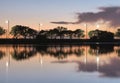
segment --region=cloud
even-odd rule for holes
[[[120,77],[120,66],[118,66],[120,63],[120,59],[118,58],[112,58],[108,61],[111,63],[103,62],[102,63],[104,64],[100,65],[102,64],[99,64],[99,68],[98,72],[100,73],[100,77]],[[90,62],[86,64],[84,62],[76,61],[76,62],[78,65],[78,73],[79,71],[86,72],[92,72],[90,73],[97,71],[97,63],[94,62]]]
[[[76,24],[74,22],[70,22],[60,21],[58,22],[51,22],[49,23],[58,24]]]
[[[77,13],[78,17],[78,23],[86,22],[90,22],[91,23],[92,22],[96,22],[100,20],[103,20],[105,22],[109,22],[110,24],[110,26],[115,26],[116,27],[120,26],[120,7],[100,7],[99,9],[100,11],[96,13],[91,12],[81,13]]]
[[[100,73],[100,77],[120,77],[120,66],[118,66],[120,63],[120,59],[118,58],[111,58],[109,61],[109,63],[103,61],[102,63],[104,64],[99,64],[99,68],[98,72]],[[78,62],[78,73],[79,71],[88,72],[93,72],[97,71],[97,63],[91,62],[90,62],[85,65],[85,63],[83,62],[78,61],[77,64]]]
[[[120,25],[120,7],[101,7],[97,9],[101,10],[100,11],[96,13],[92,12],[86,12],[80,13],[76,13],[77,15],[77,21],[75,22],[67,22],[63,21],[57,22],[52,22],[50,23],[59,24],[73,24],[88,23],[92,23],[96,22],[100,20],[104,21],[105,23],[109,23],[110,25],[110,26],[114,27],[112,26],[117,27],[119,27]]]
[[[120,77],[120,68],[119,63],[120,65],[120,60],[117,56],[117,58],[110,58],[109,61],[108,59],[106,63],[106,61],[102,61],[102,64],[100,64],[101,62],[99,64],[99,69],[97,69],[97,64],[98,63],[94,62],[91,61],[85,64],[85,62],[81,61],[67,61],[69,60],[63,61],[54,61],[51,63],[59,63],[63,64],[68,63],[77,63],[78,64],[77,71],[78,72],[82,72],[80,71],[85,72],[89,72],[90,73],[98,71],[99,72],[99,76],[102,77]]]
[[[70,61],[65,60],[67,61],[53,61],[50,63],[63,63],[61,64],[65,63],[68,63]]]

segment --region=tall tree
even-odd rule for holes
[[[4,33],[7,31],[0,26],[0,35],[6,34]]]
[[[63,38],[65,33],[66,33],[67,29],[68,28],[58,26],[57,28],[51,29],[48,31],[47,36],[51,38],[51,39],[53,38],[57,39],[55,38],[60,37],[61,40]]]
[[[120,38],[120,29],[117,29],[117,32],[115,34],[116,37]]]
[[[38,39],[46,39],[48,34],[47,35],[48,31],[44,30],[41,30],[36,37]]]
[[[67,28],[60,26],[59,25],[56,29],[59,31],[58,35],[58,37],[59,35],[61,40],[63,38],[65,33],[67,30]]]
[[[14,38],[26,38],[24,39],[29,38],[35,38],[37,34],[37,31],[26,26],[16,25],[17,26],[13,26],[10,33],[12,34]]]
[[[74,36],[78,38],[78,39],[84,37],[85,35],[84,36],[84,31],[80,29],[76,29],[73,33],[74,33]]]
[[[95,39],[100,40],[102,41],[103,40],[110,40],[114,39],[114,34],[111,32],[104,31],[100,30],[93,30],[89,32],[89,36],[91,40],[92,39],[97,40]]]

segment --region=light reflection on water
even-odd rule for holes
[[[0,83],[48,83],[80,83],[78,82],[87,83],[91,82],[95,83],[106,82],[113,83],[111,82],[116,82],[118,83],[120,80],[120,46],[106,45],[100,45],[76,46],[61,46],[63,45],[55,46],[46,46],[28,45],[4,45],[0,46]]]

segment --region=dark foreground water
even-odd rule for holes
[[[46,46],[28,45],[1,45],[0,48],[0,83],[120,83],[120,46],[106,45],[102,45],[76,46],[60,46],[62,45],[54,46]]]

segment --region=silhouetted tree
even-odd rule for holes
[[[59,30],[56,28],[52,29],[51,28],[48,32],[47,36],[49,37],[49,35],[51,39],[55,38],[55,40],[59,33]]]
[[[74,38],[73,37],[74,31],[70,30],[68,30],[67,33],[70,39]]]
[[[14,38],[21,38],[19,37],[26,38],[35,38],[37,34],[37,31],[26,26],[16,25],[17,26],[13,26],[11,30],[10,34],[12,34]]]
[[[120,29],[117,29],[117,32],[115,34],[116,37],[120,38]]]
[[[77,39],[84,37],[85,35],[84,36],[84,31],[80,29],[78,29],[73,32],[75,37],[79,38]]]
[[[93,30],[89,32],[89,35],[90,39],[97,40],[102,40],[100,41],[105,40],[113,40],[114,38],[114,34],[111,32],[104,31],[98,30]]]
[[[1,27],[0,28],[0,35],[1,35],[5,34],[6,30]]]
[[[47,30],[49,31],[41,30],[37,36],[37,38],[44,38],[57,39],[57,38],[64,39],[67,37],[69,37],[71,40],[73,37],[77,37],[78,39],[84,37],[84,31],[80,29],[74,30],[76,31],[68,30],[67,29],[67,28],[60,26],[57,27],[53,29]]]
[[[67,28],[59,26],[56,28],[56,32],[58,32],[57,35],[58,36],[59,36],[61,40],[64,36],[66,30],[67,32]]]
[[[47,38],[53,39],[57,39],[55,38],[60,37],[60,39],[64,38],[64,34],[66,34],[67,28],[63,27],[56,27],[58,28],[50,29],[49,32],[48,30],[46,34]]]
[[[48,31],[44,30],[42,30],[37,34],[36,38],[39,39],[47,39]]]

